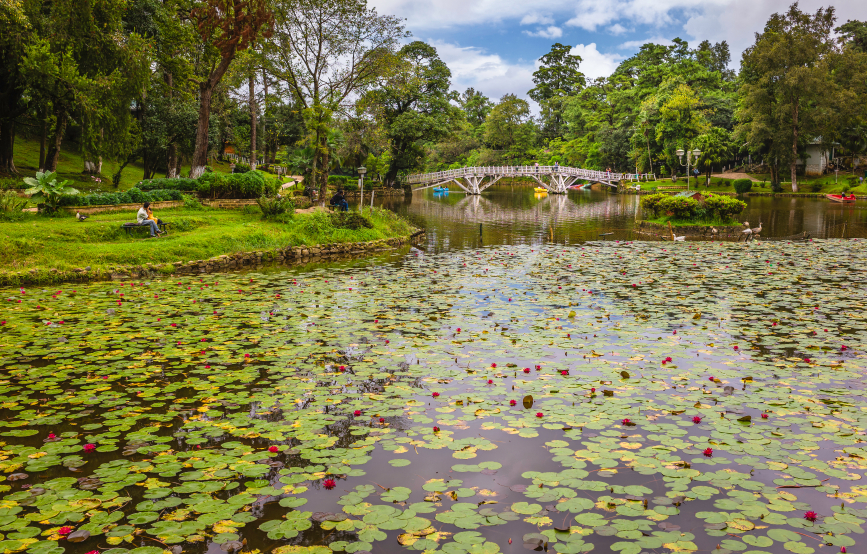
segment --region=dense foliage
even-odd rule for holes
[[[735,190],[738,194],[743,194],[751,191],[752,185],[752,180],[745,178],[743,179],[737,179],[733,182],[733,186]]]
[[[746,203],[737,199],[722,195],[709,194],[701,201],[692,198],[658,193],[642,197],[641,206],[645,213],[653,217],[667,216],[680,220],[718,220],[722,222],[732,221],[734,217],[742,212],[746,207]]]
[[[182,199],[182,192],[175,190],[154,190],[147,193],[136,188],[132,188],[125,192],[109,193],[98,193],[73,196],[66,196],[62,197],[59,203],[60,206],[94,206],[128,204],[141,204],[145,202],[172,201],[178,201]]]

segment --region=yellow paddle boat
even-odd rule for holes
[[[540,187],[535,187],[534,190],[537,193],[547,193],[548,191],[547,189]]]

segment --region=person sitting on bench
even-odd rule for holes
[[[139,225],[150,225],[150,237],[157,237],[161,234],[157,222],[149,218],[148,210],[149,212],[150,202],[144,202],[143,206],[137,211],[137,221]]]
[[[147,209],[148,218],[147,216],[148,221],[149,220],[154,221],[157,223],[158,227],[164,225],[164,223],[161,219],[157,218],[153,215],[153,212],[149,206]]]
[[[341,211],[348,211],[348,203],[345,197],[343,190],[338,190],[338,192],[332,197],[331,201],[331,205],[337,206]]]

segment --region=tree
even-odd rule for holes
[[[741,123],[737,128],[737,137],[748,142],[751,149],[765,148],[772,167],[772,184],[779,189],[779,168],[789,165],[793,192],[798,192],[797,169],[799,153],[809,142],[822,138],[827,139],[835,133],[848,95],[833,77],[832,70],[839,62],[840,50],[831,34],[835,18],[833,7],[819,9],[813,15],[800,11],[796,2],[783,14],[772,14],[763,31],[756,34],[755,44],[743,52],[741,76],[743,83],[738,114]]]
[[[318,186],[321,198],[325,197],[327,182],[328,166],[326,159],[329,155],[327,140],[332,115],[343,108],[342,103],[352,95],[374,85],[375,79],[384,73],[401,39],[407,36],[402,21],[396,17],[379,15],[374,8],[368,8],[364,0],[281,0],[277,3],[274,40],[269,53],[272,59],[270,68],[276,78],[284,82],[302,108],[310,139],[315,149],[311,179],[308,189]]]
[[[459,110],[449,103],[450,71],[433,46],[420,41],[414,41],[398,51],[390,72],[381,79],[380,86],[369,93],[364,100],[381,124],[389,144],[390,162],[385,178],[385,184],[393,185],[398,174],[419,167],[424,157],[423,144],[441,139],[456,127],[455,122],[460,119]]]
[[[210,61],[206,76],[198,81],[199,109],[196,130],[196,141],[191,165],[190,178],[198,178],[203,173],[208,160],[209,135],[211,100],[215,88],[220,82],[237,54],[252,45],[259,37],[270,37],[273,16],[264,0],[206,0],[206,2],[195,7],[191,12],[198,34],[205,47],[206,56]]]
[[[726,40],[711,45],[709,40],[704,40],[699,45],[695,52],[697,61],[710,72],[717,72],[721,74],[725,80],[730,81],[735,78],[735,72],[727,68],[731,58],[730,49]]]
[[[542,136],[549,139],[563,135],[563,99],[580,91],[584,86],[586,81],[583,73],[579,72],[579,66],[582,60],[580,56],[570,54],[572,46],[555,43],[548,54],[543,55],[540,60],[542,65],[533,75],[533,81],[536,86],[527,93],[531,98],[540,104],[543,124]]]
[[[694,140],[692,146],[700,150],[701,154],[695,166],[704,170],[706,178],[706,185],[710,183],[710,178],[714,165],[721,165],[725,160],[729,159],[732,148],[731,137],[731,133],[724,129],[719,127],[714,127],[707,132],[700,135]]]
[[[709,128],[700,100],[692,88],[684,84],[680,84],[665,97],[659,109],[660,121],[656,128],[656,140],[663,145],[667,163],[671,169],[672,179],[675,179],[678,162],[675,151],[680,147],[686,150],[692,150],[694,139]]]
[[[494,104],[488,97],[471,87],[459,96],[459,103],[465,114],[466,119],[474,126],[482,125],[490,112]]]
[[[19,68],[25,51],[25,45],[31,38],[32,29],[22,2],[0,2],[0,173],[17,174],[14,162],[15,119],[25,111],[25,105],[22,101],[27,81]]]
[[[863,21],[857,21],[847,20],[847,23],[836,28],[835,30],[839,35],[844,44],[862,53],[867,53],[867,22]]]
[[[491,148],[504,151],[504,156],[514,161],[523,157],[528,153],[534,141],[535,127],[531,116],[528,102],[512,94],[506,94],[501,98],[499,103],[493,108],[486,121],[485,141]]]

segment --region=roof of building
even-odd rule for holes
[[[690,190],[692,191],[680,191],[673,196],[678,197],[688,197],[690,198],[696,195],[701,195],[701,191]]]

